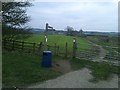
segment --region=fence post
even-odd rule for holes
[[[24,40],[22,43],[22,50],[24,50]]]
[[[57,48],[57,56],[59,56],[59,45]]]
[[[67,47],[68,45],[66,41],[65,50],[65,57],[67,57]]]
[[[33,52],[35,52],[35,44],[37,43],[33,43]]]
[[[48,44],[47,46],[47,50],[49,51],[50,50],[50,46]]]
[[[38,49],[38,51],[41,50],[42,46],[42,42],[40,42]]]
[[[56,42],[55,44],[55,56],[56,54]]]
[[[4,39],[2,44],[5,45],[2,47],[6,48],[6,44],[7,40],[5,39]]]
[[[7,42],[7,49],[10,50],[11,48],[11,51],[13,46],[12,45],[12,41],[9,39]],[[9,46],[11,47],[8,47]]]
[[[12,43],[12,50],[14,50],[14,46],[15,40],[13,40]]]

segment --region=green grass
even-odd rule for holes
[[[103,62],[99,63],[100,62],[94,62],[86,60],[76,59],[72,59],[71,62],[72,68],[75,70],[81,69],[85,67],[86,67],[92,70],[92,74],[94,77],[94,79],[95,81],[104,80],[110,77],[111,74],[116,73],[114,74],[119,74],[118,68],[119,70],[120,68],[120,67],[114,66],[108,64]]]
[[[2,67],[3,65],[2,70],[3,68],[2,76],[3,74],[2,79],[3,79],[2,82],[4,87],[19,86],[17,87],[22,86],[23,86],[31,84],[36,82],[40,82],[50,79],[55,78],[60,75],[62,74],[54,71],[50,68],[45,68],[41,67],[41,58],[42,57],[38,56],[31,54],[32,55],[28,54],[16,52],[13,52],[3,51],[2,58],[3,59],[2,62]],[[54,57],[53,62],[55,62],[55,58]]]
[[[67,41],[68,45],[68,49],[70,53],[71,52],[73,47],[73,37],[72,36],[58,35],[48,35],[48,45],[54,46],[56,42],[57,47],[58,46],[60,46],[60,51],[61,49],[64,53],[65,49],[65,45]],[[89,50],[92,46],[88,44],[90,43],[86,40],[79,37],[77,37],[78,46],[78,50],[82,50],[80,51],[84,50],[82,51],[86,50]],[[41,43],[39,42],[44,42],[44,35],[33,35],[33,36],[27,39],[23,39],[26,41],[31,42]]]
[[[101,79],[107,79],[110,75],[110,74],[114,72],[111,71],[112,67],[108,64],[104,63],[99,63],[95,65],[94,63],[91,68],[93,70],[92,73],[94,77],[100,80]]]
[[[76,59],[72,59],[71,62],[72,67],[74,70],[83,69],[81,68],[86,67],[86,65],[90,64],[92,62],[90,61],[82,60]]]

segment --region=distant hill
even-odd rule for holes
[[[88,35],[99,35],[112,36],[118,36],[118,33],[120,36],[120,33],[116,32],[104,32],[90,31],[83,31],[83,34]],[[45,30],[46,29],[33,28],[31,28],[31,32],[35,34],[39,34],[44,32]],[[57,30],[55,31],[51,31],[47,33],[52,34],[50,33],[54,34],[66,34],[67,32],[68,31],[61,30]],[[77,34],[80,34],[79,31],[75,31],[79,33]]]
[[[33,28],[31,28],[31,32],[35,34],[37,34],[41,33],[45,31],[45,29]]]
[[[112,36],[118,36],[118,32],[102,32],[90,31],[84,31],[84,34],[87,35],[99,35]]]

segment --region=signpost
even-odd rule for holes
[[[52,28],[54,27],[51,26],[50,27],[48,23],[46,23],[46,33],[47,31],[51,31],[56,30]]]
[[[52,65],[52,52],[48,50],[47,45],[48,40],[47,36],[47,32],[51,29],[52,30],[53,30],[53,27],[49,26],[47,22],[46,25],[46,27],[44,41],[44,45],[43,58],[41,63],[42,67],[51,67]],[[49,29],[49,28],[50,28],[50,29]]]
[[[47,35],[48,31],[52,31],[56,29],[52,29],[54,28],[48,25],[50,24],[46,23],[45,30],[45,36],[44,40],[45,50],[47,50],[47,42],[48,40]]]

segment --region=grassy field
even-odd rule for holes
[[[60,50],[65,51],[65,45],[67,41],[68,44],[68,49],[71,53],[73,46],[73,37],[72,36],[58,35],[48,35],[48,45],[54,46],[56,42],[57,47],[58,46],[60,46]],[[83,50],[88,50],[92,47],[91,46],[88,41],[79,37],[77,37],[78,49],[78,50],[85,51]],[[44,42],[44,35],[34,35],[31,37],[23,40],[30,42],[36,42],[37,43]]]
[[[45,68],[41,67],[41,58],[42,57],[31,54],[28,54],[16,52],[13,52],[3,51],[2,58],[3,58],[2,63],[2,67],[3,65],[2,69],[3,73],[2,71],[2,79],[3,87],[20,86],[22,86],[31,84],[36,82],[40,82],[50,79],[55,78],[60,75],[62,74],[54,71],[50,68]],[[54,63],[56,59],[55,59],[56,57],[54,57],[53,60]]]

